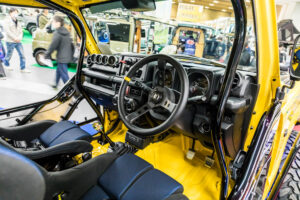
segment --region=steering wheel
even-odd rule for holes
[[[165,131],[169,129],[173,125],[175,121],[180,115],[183,111],[186,106],[187,101],[189,93],[189,83],[187,74],[182,65],[178,61],[171,57],[166,55],[160,54],[156,54],[144,58],[131,67],[121,84],[119,91],[118,104],[118,109],[120,117],[128,129],[133,133],[137,135],[144,136],[152,136]],[[130,113],[126,113],[125,104],[125,98],[128,86],[133,86],[141,88],[147,94],[148,98],[146,103],[134,111]],[[169,116],[160,124],[158,126],[150,128],[142,128],[134,124],[136,120],[148,112],[152,112],[160,108],[162,108],[166,110]],[[150,87],[144,83],[138,81],[133,78],[137,71],[144,66],[153,62],[157,62],[157,65],[159,81]],[[171,65],[176,71],[180,81],[180,91],[175,92],[180,95],[178,102],[176,104],[174,97],[174,93],[173,89],[165,85],[165,74],[167,63]]]

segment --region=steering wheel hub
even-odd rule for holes
[[[150,96],[149,100],[155,104],[158,104],[162,102],[164,94],[163,96],[163,92],[159,91],[156,89],[154,91],[150,93],[149,98]]]

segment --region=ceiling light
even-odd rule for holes
[[[214,4],[212,3],[208,4],[211,6],[214,6]]]
[[[223,12],[226,12],[228,10],[222,9]]]
[[[232,10],[234,8],[231,7],[229,7],[227,8]]]
[[[207,9],[209,9],[209,7],[207,6],[204,7]]]
[[[196,0],[191,0],[190,2],[194,3],[195,1]]]
[[[212,2],[215,3],[219,3],[219,1],[215,0]]]

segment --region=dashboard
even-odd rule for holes
[[[185,110],[174,125],[172,130],[182,133],[190,137],[199,139],[206,147],[212,146],[210,132],[217,106],[217,96],[222,82],[225,69],[221,67],[212,65],[204,64],[200,62],[192,62],[174,57],[182,64],[189,78],[189,96],[187,105]],[[117,101],[119,88],[121,83],[129,70],[133,65],[146,56],[138,54],[124,54],[106,55],[94,54],[87,57],[86,63],[87,67],[83,69],[83,73],[85,80],[83,84],[86,91],[96,103],[103,106],[108,109],[117,110]],[[226,104],[226,111],[224,121],[222,124],[222,130],[227,136],[224,141],[227,147],[227,153],[231,156],[235,156],[242,143],[243,134],[246,133],[252,111],[253,101],[259,87],[255,83],[255,74],[250,72],[238,71],[236,74],[229,98]],[[165,86],[171,88],[175,91],[174,100],[176,102],[176,91],[180,92],[180,82],[175,69],[171,66],[167,65],[165,72],[165,80],[162,80],[157,66],[157,62],[152,62],[139,69],[134,76],[133,80],[139,81],[149,86],[154,85],[163,81]],[[132,83],[126,90],[125,108],[128,113],[132,112],[139,108],[144,102],[146,97],[145,92]],[[150,114],[151,119],[158,122],[164,120],[160,112]]]

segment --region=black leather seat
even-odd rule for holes
[[[13,148],[20,153],[29,157],[35,159],[46,157],[53,155],[72,153],[80,153],[92,151],[92,147],[89,143],[92,138],[88,133],[83,130],[78,126],[68,121],[63,121],[56,123],[55,121],[47,120],[45,121],[35,122],[30,124],[16,127],[0,128],[0,143],[8,147]]]
[[[146,200],[169,200],[188,199],[182,194],[183,190],[182,185],[162,172],[153,168],[154,167],[142,159],[132,154],[126,154],[119,156],[113,153],[104,154],[75,167],[59,172],[48,172],[32,161],[20,154],[0,145],[0,161],[1,165],[0,172],[0,199],[10,200],[11,199],[29,199],[33,200],[54,199],[59,196],[65,200],[75,200],[79,199],[86,200]]]

